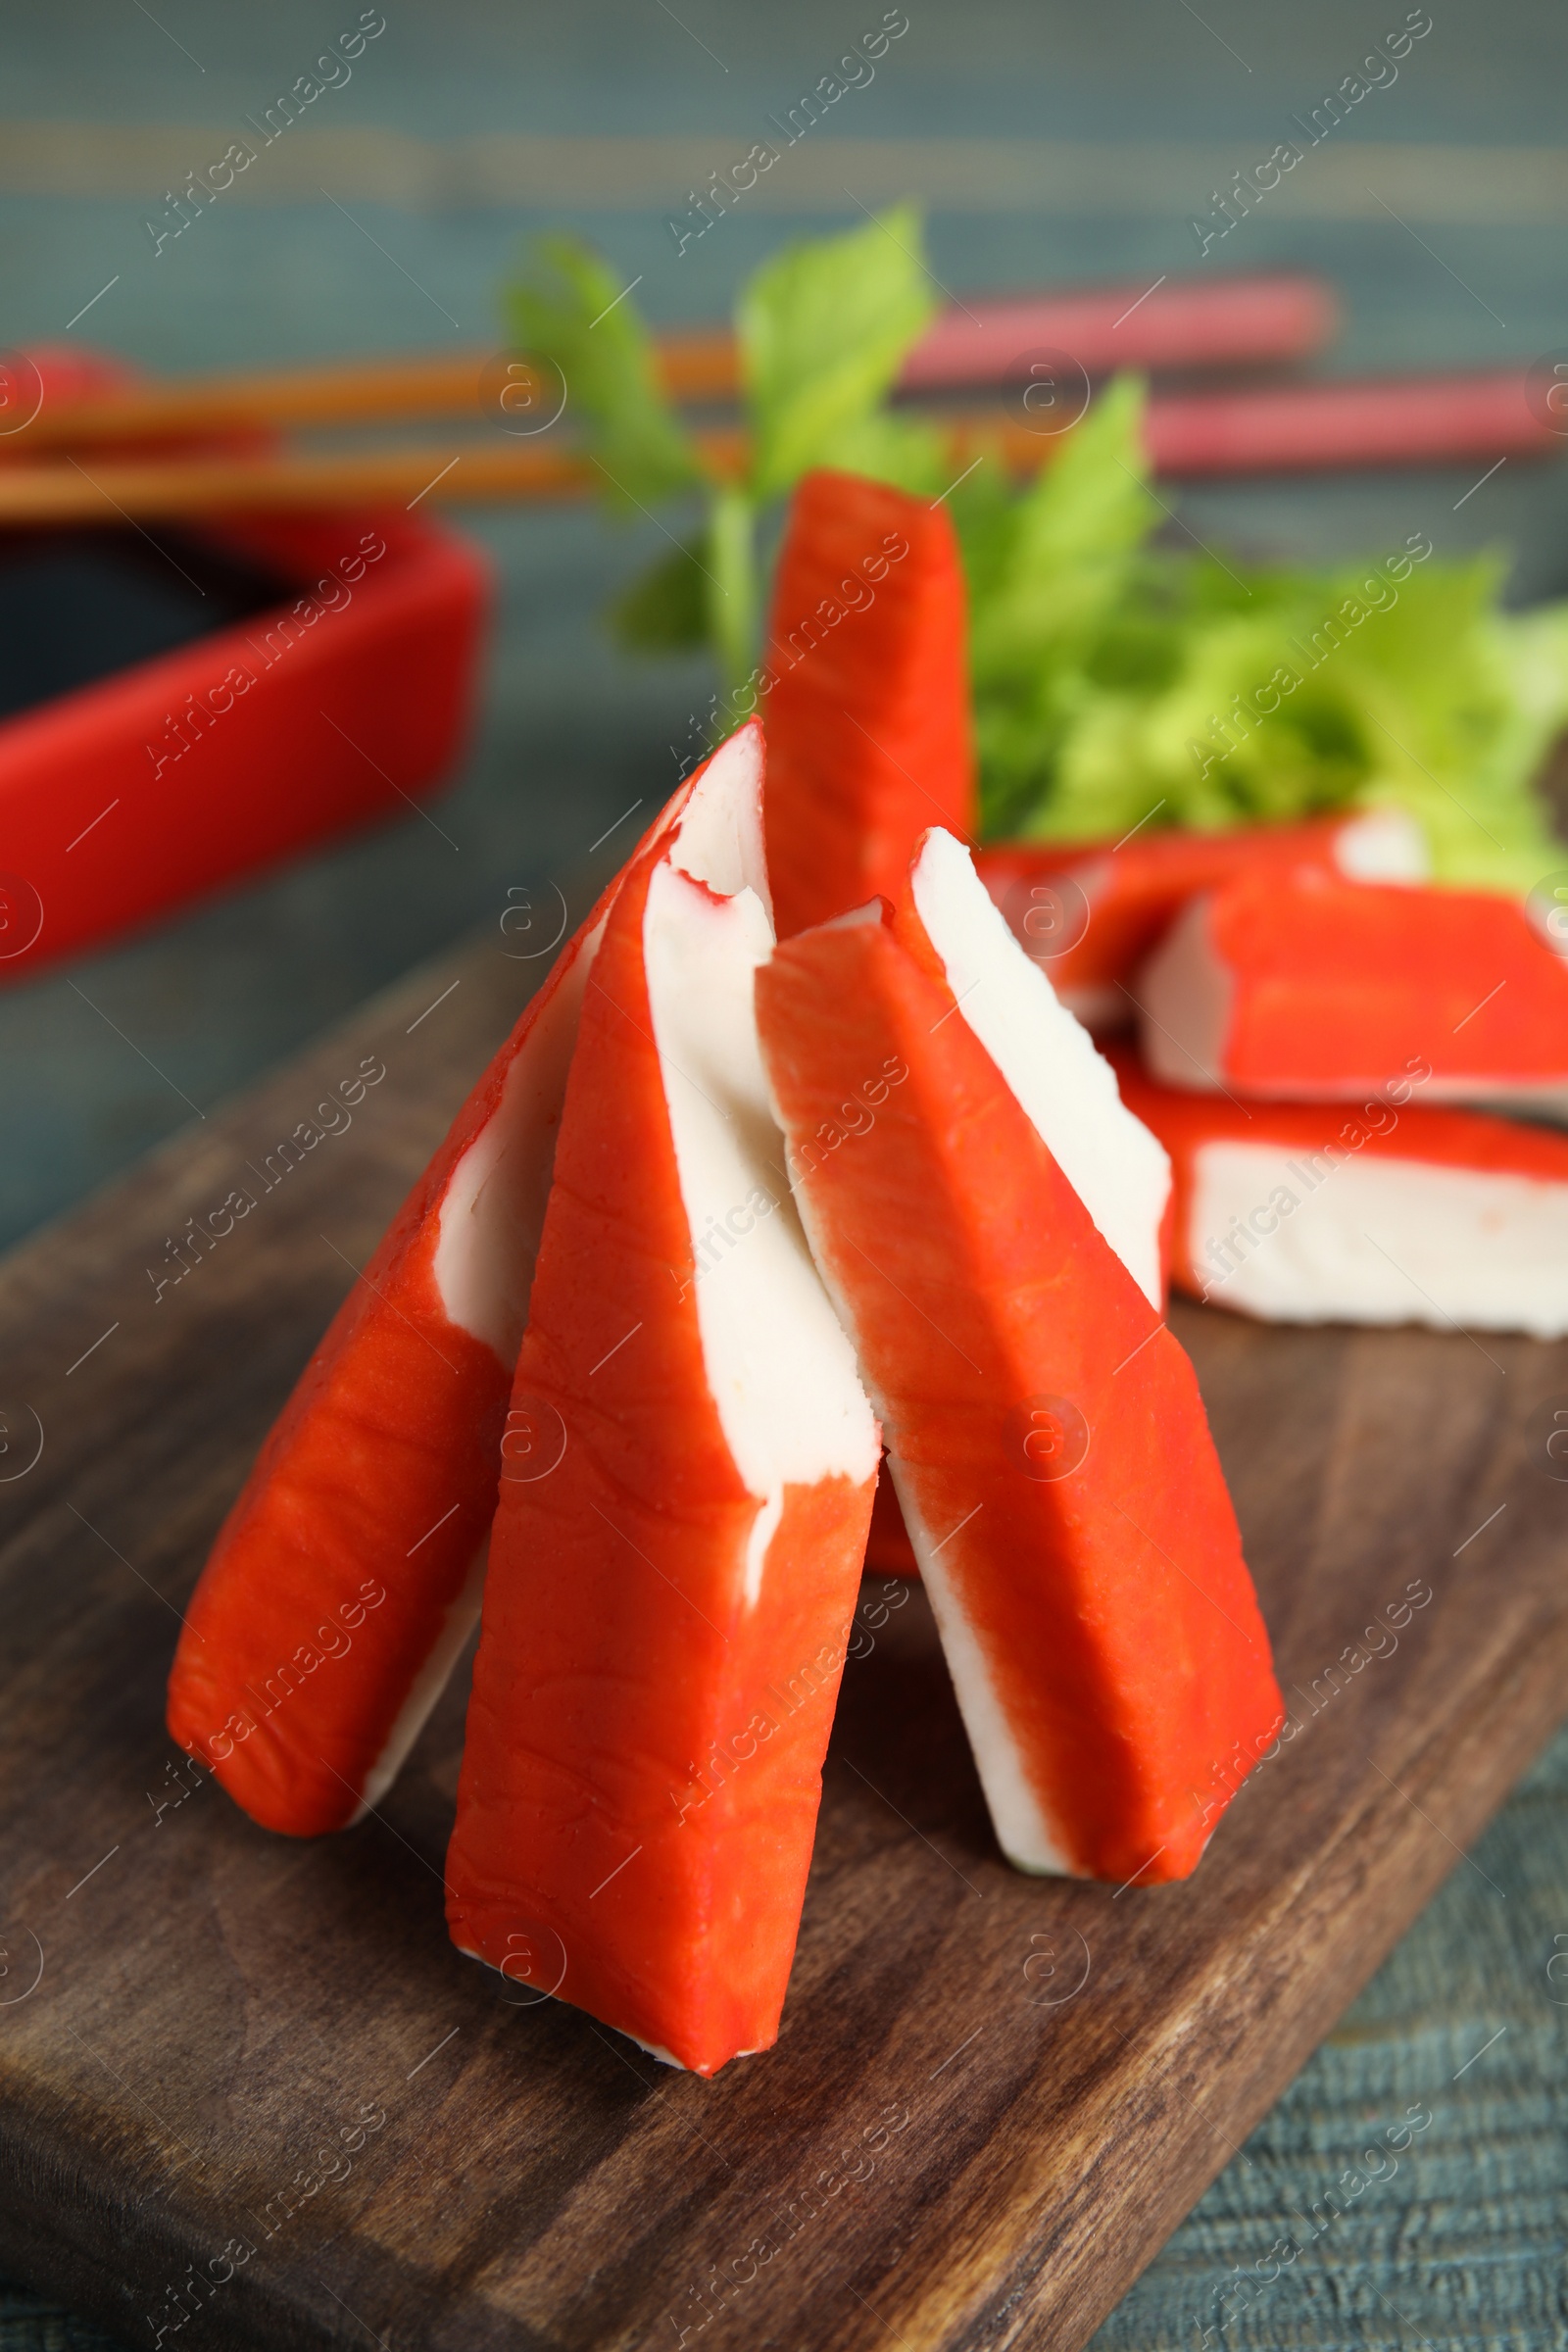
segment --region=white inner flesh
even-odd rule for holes
[[[622,2027],[616,2029],[659,2062],[680,2072],[690,2071],[681,2060],[663,2046],[645,2041]],[[484,1955],[470,1947],[459,1945],[458,1950],[487,1966]],[[757,2050],[742,2050],[735,2053],[736,2058],[759,2054]],[[552,1998],[557,1996],[547,1994],[542,1997]]]
[[[1268,1320],[1424,1324],[1525,1332],[1545,1341],[1568,1334],[1568,1186],[1514,1174],[1442,1166],[1406,1158],[1344,1154],[1334,1163],[1327,1152],[1225,1141],[1206,1144],[1197,1153],[1187,1240],[1189,1254],[1215,1301]],[[1229,1237],[1234,1245],[1223,1255],[1210,1248]]]
[[[586,938],[509,1069],[498,1107],[451,1174],[441,1207],[432,1272],[450,1321],[489,1346],[510,1370],[520,1347],[553,1171],[555,1145],[585,990],[603,931],[602,920]],[[684,868],[725,895],[750,885],[769,908],[760,811],[761,751],[760,730],[749,727],[720,747],[694,790],[675,835]]]
[[[757,896],[771,927],[772,905],[766,870],[761,810],[762,742],[760,730],[754,723],[720,745],[695,788],[675,833],[671,856],[682,870],[725,898],[750,888]]]
[[[1337,833],[1334,849],[1335,863],[1347,878],[1365,883],[1422,884],[1429,880],[1431,871],[1430,850],[1423,828],[1403,810],[1391,808],[1372,809],[1347,822]]]
[[[655,1037],[662,1065],[678,1174],[696,1269],[694,1295],[709,1383],[736,1469],[759,1503],[745,1565],[744,1597],[755,1603],[787,1484],[809,1485],[836,1472],[859,1483],[873,1475],[881,1448],[877,1426],[857,1374],[854,1351],[815,1272],[783,1171],[784,1143],[769,1110],[753,1006],[755,972],[773,950],[772,927],[760,898],[749,886],[719,899],[665,863],[652,875],[644,930],[644,957]],[[688,851],[684,829],[675,856]]]
[[[586,937],[510,1066],[496,1109],[451,1173],[440,1210],[432,1274],[450,1322],[489,1346],[509,1371],[514,1366],[521,1342],[552,1177],[556,1141],[586,985],[603,931],[603,921]]]
[[[940,828],[926,836],[911,876],[916,910],[946,972],[962,1016],[1001,1073],[1105,1240],[1154,1307],[1160,1304],[1159,1228],[1170,1187],[1169,1160],[1159,1143],[1122,1103],[1113,1069],[1097,1051],[1088,1033],[1059,1001],[1045,974],[1019,945],[979,880],[961,843]]]
[[[488,1534],[476,1552],[461,1592],[449,1606],[437,1637],[413,1685],[378,1758],[368,1775],[359,1807],[350,1826],[364,1819],[395,1781],[413,1745],[440,1694],[480,1613],[489,1544]]]
[[[1212,951],[1208,926],[1210,900],[1206,895],[1192,900],[1144,965],[1135,991],[1144,1009],[1140,1033],[1144,1059],[1152,1074],[1166,1084],[1190,1091],[1220,1091],[1220,1074],[1231,1022],[1234,989],[1231,971]]]
[[[623,2027],[618,2030],[659,2062],[680,2071],[690,2071],[674,2054],[662,2045],[646,2042]],[[748,2052],[741,2052],[736,2055],[755,2054]]]
[[[944,1557],[946,1529],[933,1536],[893,1456],[888,1456],[911,1545],[917,1558],[999,1843],[1015,1867],[1039,1875],[1075,1875],[1064,1848],[1057,1839],[1023,1770],[1018,1747],[993,1681],[985,1654],[965,1616]]]

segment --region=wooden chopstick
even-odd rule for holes
[[[922,391],[1004,383],[1027,375],[1027,358],[1044,346],[1065,351],[1090,375],[1120,368],[1173,368],[1296,361],[1323,347],[1338,323],[1333,292],[1316,278],[1283,273],[1255,277],[1157,284],[1154,288],[1085,288],[1019,298],[975,298],[943,314],[910,356],[904,388]],[[393,357],[135,385],[68,401],[47,399],[29,426],[0,442],[0,460],[44,449],[186,437],[252,426],[334,426],[416,416],[477,415],[496,421],[501,357],[469,351],[436,357]],[[738,390],[737,353],[729,330],[714,326],[662,335],[656,344],[660,376],[666,393],[682,403],[726,399]]]
[[[605,476],[591,459],[550,436],[526,441],[425,442],[344,454],[235,456],[127,461],[104,456],[0,466],[0,526],[135,520],[263,510],[550,500],[582,495],[604,487]],[[1516,372],[1464,377],[1307,384],[1271,389],[1152,398],[1146,416],[1146,442],[1156,472],[1183,479],[1541,457],[1568,452],[1568,442],[1529,410]],[[1011,473],[1032,474],[1061,451],[1068,436],[1036,433],[1001,410],[968,414],[949,423],[949,445],[956,478],[977,456],[994,452]],[[746,466],[747,440],[738,429],[722,427],[694,436],[703,461],[718,476],[734,479]]]
[[[31,423],[0,446],[3,455],[25,456],[37,449],[192,437],[261,425],[284,427],[371,424],[398,418],[472,414],[501,419],[498,408],[486,405],[481,379],[496,364],[482,352],[434,357],[395,357],[286,370],[196,377],[184,382],[155,382],[43,406]],[[710,329],[667,339],[660,348],[660,371],[666,391],[683,402],[721,397],[735,387],[733,341],[724,329]]]
[[[135,521],[267,510],[417,506],[422,503],[533,501],[583,495],[604,478],[590,463],[564,447],[533,444],[500,445],[477,441],[456,445],[431,443],[340,455],[90,461],[22,465],[0,468],[0,526]]]

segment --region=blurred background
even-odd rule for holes
[[[236,7],[231,0],[68,0],[11,16],[0,35],[0,341],[111,351],[155,374],[382,353],[503,348],[500,289],[531,233],[567,226],[593,239],[656,325],[720,320],[742,278],[786,236],[824,231],[904,195],[924,203],[932,272],[960,295],[1306,267],[1338,287],[1345,324],[1316,371],[1348,374],[1519,368],[1568,342],[1568,161],[1560,145],[1568,21],[1537,0],[1433,0],[1430,30],[1278,188],[1203,258],[1190,224],[1239,169],[1250,171],[1408,12],[1341,0],[906,0],[907,32],[711,232],[679,253],[666,224],[882,16],[808,0],[783,13],[687,0],[585,0],[572,10],[457,0]],[[432,827],[413,811],[211,900],[127,942],[0,989],[0,1245],[11,1245],[459,933],[497,922],[511,891],[567,873],[628,804],[670,789],[716,677],[705,656],[637,664],[608,641],[602,608],[663,546],[657,526],[571,505],[456,512],[496,566],[496,606],[466,753]],[[1206,2338],[1222,2281],[1348,2162],[1353,2133],[1443,2086],[1437,2125],[1412,2160],[1222,2341],[1269,2345],[1568,2344],[1568,2144],[1549,2103],[1564,2016],[1532,1991],[1526,2025],[1455,2082],[1505,1985],[1537,1976],[1564,1911],[1568,1757],[1560,1748],[1498,1821],[1479,1854],[1505,1906],[1461,1873],[1098,2339],[1146,2352]],[[1161,491],[1188,529],[1218,548],[1329,559],[1429,532],[1445,556],[1506,545],[1513,601],[1568,592],[1568,474],[1551,459],[1509,462],[1472,495],[1478,465]],[[176,238],[157,247],[147,224],[342,32],[385,18],[351,69]],[[0,2303],[0,2345],[62,2341],[22,2299]]]
[[[1089,13],[1057,6],[924,5],[876,68],[710,231],[678,255],[665,220],[766,130],[865,25],[812,0],[780,18],[696,0],[676,17],[657,0],[561,10],[405,6],[331,88],[176,239],[155,252],[152,234],[188,172],[213,163],[358,15],[285,2],[264,12],[108,0],[14,16],[3,36],[9,120],[0,130],[0,286],[8,344],[89,343],[161,373],[357,354],[503,346],[499,289],[530,234],[565,224],[594,239],[656,323],[721,319],[736,285],[783,237],[857,221],[856,204],[923,199],[933,271],[958,293],[1309,266],[1339,287],[1345,324],[1323,372],[1410,372],[1522,364],[1562,341],[1568,164],[1554,143],[1568,32],[1546,8],[1455,9],[1201,264],[1190,222],[1239,168],[1250,171],[1406,12],[1372,21],[1357,7],[1121,0]],[[168,1077],[161,1078],[58,976],[0,992],[8,1145],[0,1162],[0,1242],[15,1241],[189,1118],[185,1098],[205,1108],[407,965],[506,905],[506,892],[567,867],[633,798],[669,785],[714,678],[704,661],[632,663],[612,649],[599,620],[608,594],[665,545],[652,521],[619,526],[575,506],[464,510],[457,518],[493,556],[500,589],[471,747],[438,819],[455,852],[412,815],[74,968],[73,977]],[[1447,555],[1501,539],[1519,548],[1518,594],[1568,587],[1568,476],[1551,465],[1513,463],[1453,513],[1481,467],[1186,490],[1178,511],[1206,541],[1317,556],[1384,547],[1425,524]]]

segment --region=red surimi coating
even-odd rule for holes
[[[965,838],[976,824],[974,758],[970,731],[964,590],[956,541],[947,511],[863,477],[819,470],[805,477],[795,495],[777,574],[768,646],[766,849],[779,938],[900,889],[915,845],[927,827],[943,824]]]
[[[505,1415],[584,980],[617,876],[480,1079],[317,1348],[220,1530],[189,1607],[170,1679],[168,1720],[174,1739],[209,1763],[229,1793],[265,1827],[304,1836],[345,1827],[389,1785],[476,1617],[484,1540],[495,1508]],[[497,1345],[455,1321],[441,1288],[444,1211],[470,1222],[504,1108],[518,1123],[495,1228],[466,1285]],[[662,814],[648,840],[674,822],[698,781],[695,776]]]
[[[1363,1094],[1421,1058],[1430,1064],[1427,1099],[1514,1098],[1547,1106],[1568,1102],[1568,963],[1538,934],[1521,903],[1498,894],[1362,885],[1300,869],[1279,877],[1250,876],[1192,904],[1147,966],[1139,991],[1148,1013],[1142,1048],[1152,1074],[1169,1084],[1266,1097],[1338,1097]]]
[[[1555,1184],[1568,1183],[1568,1136],[1538,1126],[1465,1109],[1428,1106],[1413,1098],[1424,1083],[1425,1063],[1383,1083],[1381,1094],[1367,1104],[1364,1118],[1343,1099],[1329,1102],[1234,1102],[1224,1097],[1169,1088],[1150,1078],[1131,1052],[1118,1048],[1111,1053],[1124,1102],[1158,1137],[1170,1156],[1178,1192],[1189,1179],[1197,1152],[1210,1142],[1276,1143],[1293,1152],[1369,1151],[1379,1157],[1478,1172],[1521,1175]]]
[[[513,1404],[561,1448],[547,1475],[502,1481],[448,1873],[448,1922],[459,1947],[627,2033],[662,2057],[703,2074],[774,2040],[794,1951],[820,1794],[820,1770],[858,1592],[880,1445],[852,1359],[799,1236],[757,1067],[754,1110],[726,1095],[736,1075],[669,1044],[671,949],[696,992],[717,992],[704,943],[737,919],[741,894],[719,897],[656,848],[641,859],[610,913],[582,1021]],[[816,1392],[831,1375],[849,1394],[852,1468],[784,1480],[769,1510],[744,1468],[719,1392],[756,1420],[763,1358],[794,1346],[796,1282],[805,1283],[822,1333],[801,1376]],[[698,1218],[689,1147],[692,1084],[754,1129],[761,1179],[724,1225]],[[738,1389],[727,1383],[706,1316],[724,1283],[776,1270],[787,1228],[789,1296],[759,1290]],[[756,1059],[748,963],[737,1006]]]
[[[1283,1713],[1231,1506],[1190,1362],[1090,1214],[978,1036],[974,1035],[906,890],[895,916],[816,929],[780,946],[758,979],[760,1031],[812,1250],[856,1344],[1004,1848],[1021,1867],[1148,1884],[1189,1875],[1238,1779],[1267,1744]],[[874,1116],[845,1129],[846,1106],[874,1097]],[[904,1080],[867,1095],[867,1076],[903,1069]]]
[[[1136,1017],[1134,974],[1190,898],[1250,873],[1281,873],[1303,865],[1337,876],[1360,857],[1383,864],[1389,880],[1421,880],[1425,865],[1418,836],[1396,811],[1328,816],[1295,825],[1253,825],[1219,831],[1148,828],[1115,845],[1109,842],[1002,842],[987,845],[975,854],[976,870],[1024,949],[1046,971],[1057,996],[1096,1030],[1129,1025]]]

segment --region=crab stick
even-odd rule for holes
[[[1193,901],[1147,964],[1139,982],[1144,1058],[1153,1076],[1170,1086],[1274,1099],[1358,1099],[1421,1062],[1428,1069],[1422,1100],[1484,1102],[1518,1109],[1568,1114],[1568,959],[1553,953],[1519,902],[1501,895],[1357,884],[1299,869],[1291,875],[1248,877]]]
[[[642,856],[610,912],[583,1012],[512,1406],[558,1447],[543,1473],[502,1481],[448,1873],[448,1920],[459,1947],[626,2033],[660,2058],[704,2075],[775,2039],[804,1900],[831,1716],[858,1594],[881,1443],[849,1345],[813,1268],[783,1173],[783,1143],[768,1113],[753,1010],[753,974],[772,949],[760,831],[761,734],[754,725],[719,750],[670,839]]]
[[[927,837],[896,912],[875,907],[783,943],[758,978],[759,1020],[770,1082],[812,1251],[857,1346],[1002,1847],[1020,1869],[1150,1884],[1190,1874],[1212,1829],[1223,1758],[1258,1755],[1283,1715],[1267,1642],[1191,1363],[1162,1322],[1158,1234],[1169,1179],[1164,1152],[1120,1102],[1113,1073],[1012,939],[956,840],[938,830]]]
[[[1118,844],[1001,842],[977,853],[976,869],[1027,953],[1044,966],[1059,999],[1097,1032],[1127,1026],[1135,1019],[1136,971],[1190,898],[1249,873],[1279,873],[1304,864],[1347,879],[1395,883],[1423,883],[1431,870],[1427,845],[1420,827],[1401,810],[1388,808],[1333,816],[1298,824],[1198,831],[1175,828],[1139,831]]]
[[[1162,1142],[1172,1160],[1175,1190],[1171,1277],[1177,1289],[1266,1321],[1405,1324],[1524,1332],[1544,1340],[1568,1335],[1568,1138],[1520,1122],[1417,1102],[1425,1065],[1418,1063],[1360,1103],[1244,1103],[1161,1086],[1121,1052],[1115,1057],[1124,1102]]]
[[[819,470],[805,477],[795,495],[777,575],[768,647],[766,850],[780,938],[902,887],[916,842],[934,824],[967,835],[977,821],[965,640],[965,596],[956,537],[947,510],[860,476]]]
[[[617,878],[570,943],[475,1087],[306,1368],[220,1532],[191,1602],[170,1679],[168,1720],[175,1740],[208,1762],[230,1794],[265,1827],[303,1836],[343,1828],[375,1804],[396,1775],[475,1621],[502,1454],[526,1456],[531,1434],[503,1428],[551,1177],[556,1134],[584,994]],[[696,778],[659,819],[649,840],[675,818]]]

